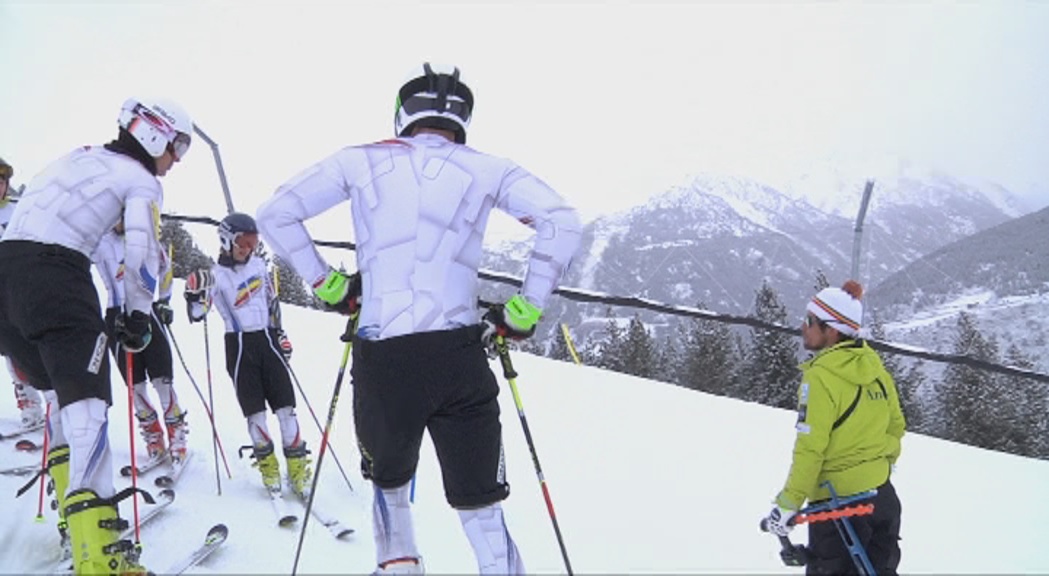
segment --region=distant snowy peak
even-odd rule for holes
[[[663,209],[680,210],[690,213],[702,215],[702,219],[708,222],[731,221],[732,225],[722,228],[734,230],[737,236],[745,227],[741,222],[773,231],[781,231],[784,217],[788,215],[807,214],[806,221],[812,218],[821,219],[824,215],[821,211],[803,199],[789,197],[767,184],[751,179],[737,176],[704,173],[689,177],[686,184],[655,196],[646,204],[634,209],[639,213]]]
[[[777,186],[785,194],[791,197],[808,201],[825,212],[853,219],[858,212],[866,180],[873,179],[875,184],[870,210],[888,206],[933,207],[942,206],[961,199],[969,203],[983,203],[1009,217],[1018,217],[1036,208],[1018,194],[997,183],[981,180],[972,180],[945,173],[939,170],[919,166],[907,159],[889,156],[864,161],[843,161],[836,159],[827,159],[803,168],[798,175],[785,180]]]

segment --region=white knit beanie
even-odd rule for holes
[[[820,291],[807,305],[806,310],[835,329],[842,334],[852,337],[858,336],[861,326],[863,306],[860,300],[863,292],[861,284],[850,279],[840,288],[826,288]]]

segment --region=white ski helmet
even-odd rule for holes
[[[395,114],[395,135],[400,136],[407,136],[414,127],[429,127],[454,131],[456,142],[465,143],[467,129],[471,118],[474,102],[471,90],[461,79],[460,71],[456,66],[425,63],[410,74],[398,92]]]
[[[193,132],[193,123],[188,113],[179,105],[168,100],[158,99],[151,100],[130,98],[124,102],[118,120],[119,126],[130,133],[153,158],[160,158],[170,144],[177,160],[181,160],[190,146]]]

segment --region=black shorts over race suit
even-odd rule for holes
[[[46,390],[55,390],[61,408],[86,398],[100,398],[110,406],[112,402],[109,361],[106,351],[108,339],[99,304],[99,297],[90,271],[91,261],[83,254],[58,245],[8,240],[0,243],[0,352],[9,357],[26,373],[32,383]]]
[[[504,500],[510,494],[505,475],[498,396],[499,388],[480,340],[481,326],[471,326],[457,329],[411,334],[378,341],[354,339],[352,369],[354,419],[365,472],[378,487],[390,489],[409,483],[415,473],[424,429],[429,431],[441,467],[446,500],[455,508],[476,508]]]
[[[157,319],[155,315],[151,313],[151,340],[144,350],[133,355],[132,366],[133,377],[132,382],[136,384],[147,380],[166,379],[170,382],[173,378],[173,362],[172,355],[166,332]],[[124,383],[127,384],[126,351],[113,336],[116,317],[123,311],[116,307],[106,309],[105,320],[107,332],[110,338],[110,349],[115,359]]]
[[[275,328],[249,332],[229,332],[225,333],[226,363],[227,371],[234,384],[238,401],[245,417],[265,410],[267,402],[272,412],[282,408],[296,406],[295,397],[287,366],[277,344],[277,336]]]

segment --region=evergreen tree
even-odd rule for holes
[[[173,246],[173,275],[177,278],[186,278],[191,272],[203,268],[209,268],[214,264],[213,260],[202,252],[195,243],[192,237],[184,228],[181,221],[171,218],[162,218],[160,243],[166,250],[168,246]]]
[[[731,329],[725,324],[711,320],[693,319],[686,337],[686,349],[683,355],[682,382],[687,387],[718,395],[732,395],[738,388],[738,369],[740,361]]]
[[[668,334],[664,338],[662,342],[655,350],[655,366],[652,378],[664,382],[676,384],[682,383],[679,376],[682,359],[682,352],[678,343],[679,339]]]
[[[952,364],[944,371],[944,403],[948,437],[959,442],[991,449],[1019,453],[1020,447],[1015,429],[1021,422],[1020,406],[1004,387],[1004,380],[991,373],[961,364]],[[972,316],[964,312],[959,315],[954,346],[954,353],[994,363],[998,358],[997,342],[992,338],[986,338],[980,333]]]
[[[923,371],[923,362],[919,360],[900,372],[893,374],[900,400],[901,408],[907,423],[907,429],[916,432],[927,432],[926,427],[927,417],[925,403],[923,402],[921,389],[927,380]]]
[[[1014,442],[1018,445],[1020,454],[1032,457],[1049,458],[1049,400],[1044,386],[1034,380],[1020,376],[1000,375],[999,378],[1003,380],[1006,393],[1011,393],[1019,407],[1019,424],[1013,431]],[[1005,364],[1019,368],[1030,369],[1034,368],[1034,361],[1017,346],[1012,343],[1005,353]]]
[[[623,372],[629,374],[646,378],[652,378],[656,368],[656,354],[652,339],[639,314],[635,313],[628,326],[625,338],[623,352],[624,358]]]
[[[751,328],[751,345],[744,363],[744,399],[759,402],[766,405],[789,409],[797,407],[797,389],[799,372],[797,368],[796,341],[790,334],[757,328]],[[766,279],[756,293],[754,317],[767,323],[785,325],[787,315],[785,306],[780,302],[777,294]]]
[[[625,332],[619,325],[611,307],[607,306],[606,311],[607,320],[603,339],[594,351],[596,357],[593,364],[598,367],[619,372],[625,372],[624,354],[625,348]]]
[[[272,266],[277,272],[279,287],[279,300],[283,302],[309,308],[320,309],[321,305],[311,290],[307,289],[305,281],[301,278],[291,265],[275,255],[272,259]]]

